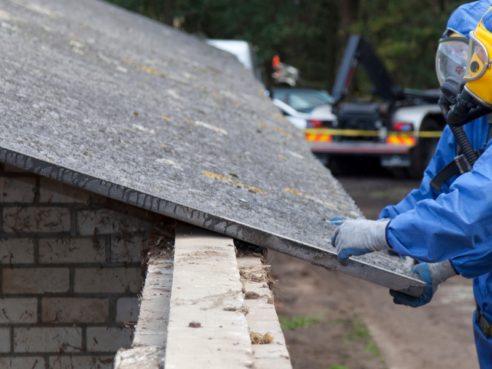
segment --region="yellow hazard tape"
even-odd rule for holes
[[[304,130],[306,135],[321,135],[319,134],[328,135],[342,136],[363,137],[377,137],[381,135],[380,131],[357,130],[331,129],[308,128]],[[386,135],[389,136],[393,135],[404,136],[408,136],[424,138],[437,138],[441,137],[442,133],[441,131],[423,131],[416,133],[415,132],[387,131]]]

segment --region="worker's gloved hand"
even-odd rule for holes
[[[391,249],[386,240],[386,227],[390,220],[382,221],[377,221],[362,219],[350,220],[343,221],[341,225],[337,228],[331,242],[338,254],[338,260],[342,265],[347,266],[349,261],[349,257],[361,255],[376,251]],[[337,225],[336,221],[341,218],[333,218],[332,223]]]
[[[451,277],[457,275],[449,260],[432,264],[422,263],[415,266],[412,270],[412,272],[419,274],[420,278],[426,283],[423,294],[419,297],[413,297],[396,291],[390,290],[390,295],[394,297],[394,304],[405,305],[413,307],[417,307],[422,306],[430,302],[437,290],[439,285]]]

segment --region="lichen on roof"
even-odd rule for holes
[[[355,217],[361,215],[354,203],[335,179],[311,154],[303,139],[303,134],[282,117],[264,93],[264,88],[232,55],[209,46],[195,37],[106,3],[92,0],[42,0],[16,1],[0,0],[0,42],[2,49],[0,56],[0,110],[2,126],[0,137],[0,161],[220,233],[255,244],[295,254],[297,245],[333,254],[330,239],[335,227],[327,221],[334,216]],[[402,274],[403,282],[395,287],[406,288],[405,279],[412,276],[399,265],[388,269]],[[390,265],[384,256],[375,256],[377,265]],[[365,257],[366,265],[372,265],[372,257]],[[350,274],[358,274],[350,268],[341,270]],[[338,268],[328,257],[331,267]],[[359,275],[368,278],[366,272]]]

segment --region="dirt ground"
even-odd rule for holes
[[[305,369],[401,369],[429,368],[434,369],[454,368],[479,369],[473,340],[472,315],[474,308],[472,281],[459,277],[455,277],[442,285],[432,302],[426,306],[416,309],[394,305],[387,289],[343,274],[326,270],[288,256],[270,251],[268,258],[272,266],[272,275],[277,280],[276,303],[294,368]],[[397,180],[387,175],[369,178],[339,177],[340,181],[359,206],[367,218],[376,219],[379,212],[385,205],[396,203],[412,189],[418,186],[419,181]]]

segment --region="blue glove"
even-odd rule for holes
[[[333,217],[332,219],[331,217],[330,223],[338,226],[342,225],[346,220],[346,218],[342,217]],[[382,219],[378,219],[377,222],[383,222],[391,220],[390,218],[380,218]],[[362,218],[356,218],[359,219],[364,219]]]
[[[447,260],[442,262],[433,264],[423,263],[416,265],[412,270],[412,272],[417,273],[420,277],[422,281],[426,282],[423,294],[419,297],[413,297],[390,289],[390,295],[394,297],[394,303],[400,305],[404,305],[412,307],[417,307],[425,305],[430,302],[437,290],[439,285],[451,277],[457,275],[449,260]]]
[[[338,226],[342,225],[346,219],[347,218],[341,217],[333,217],[332,219],[331,217],[330,223]]]
[[[343,220],[343,218],[336,217],[331,220],[331,224],[341,224],[336,230],[331,242],[338,254],[338,260],[344,267],[348,265],[350,256],[357,256],[376,251],[391,249],[386,240],[386,227],[390,220],[380,221],[375,221],[363,219],[355,219]]]

